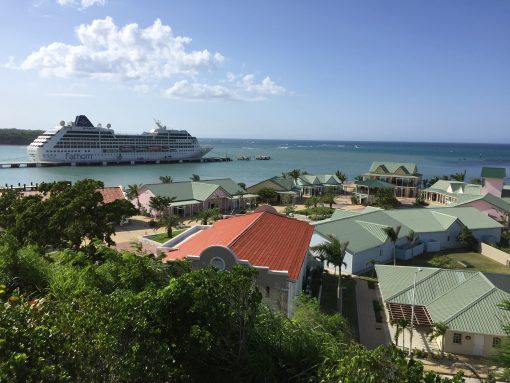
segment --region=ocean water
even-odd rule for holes
[[[510,176],[510,145],[506,144],[403,143],[395,142],[354,142],[236,139],[200,139],[200,143],[215,146],[209,156],[231,156],[233,162],[174,164],[123,166],[25,168],[11,169],[0,169],[0,185],[11,185],[36,183],[44,181],[66,180],[73,181],[87,177],[101,180],[108,186],[159,182],[158,176],[171,175],[175,181],[186,180],[193,174],[198,174],[202,179],[228,177],[248,185],[293,169],[305,170],[311,173],[334,173],[336,169],[345,172],[350,180],[367,171],[373,161],[415,162],[425,178],[450,174],[466,170],[466,181],[479,176],[482,166],[492,166],[505,167]],[[0,162],[27,160],[25,146],[0,146]],[[258,161],[253,158],[258,155],[272,156],[270,161]],[[241,155],[253,157],[251,161],[237,161],[236,157]]]

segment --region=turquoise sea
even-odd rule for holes
[[[297,168],[312,173],[332,173],[337,169],[345,172],[350,179],[367,171],[373,161],[386,161],[415,162],[425,178],[467,171],[466,180],[478,177],[482,166],[494,166],[505,167],[510,176],[510,144],[413,143],[401,142],[356,142],[334,141],[261,140],[255,139],[200,139],[200,143],[215,146],[209,156],[229,156],[233,158],[232,162],[122,166],[92,167],[71,167],[0,169],[0,185],[11,185],[37,183],[42,181],[65,180],[73,181],[87,177],[101,180],[108,186],[158,182],[158,176],[170,175],[176,180],[188,180],[192,173],[200,175],[204,179],[229,177],[238,182],[244,182],[249,185],[289,170]],[[27,160],[25,146],[0,146],[0,162]],[[253,158],[258,155],[272,156],[270,161],[258,161]],[[241,155],[252,156],[252,161],[239,161],[234,158]]]

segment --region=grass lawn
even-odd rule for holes
[[[352,327],[354,338],[359,339],[356,298],[355,291],[355,280],[351,278],[342,278],[342,286],[347,288],[343,290],[343,315]],[[321,303],[321,309],[325,312],[331,314],[337,313],[336,291],[338,279],[338,275],[326,274],[324,276]]]
[[[429,262],[436,256],[446,256],[451,261],[448,267],[454,269],[475,270],[485,272],[490,272],[506,274],[510,274],[510,268],[506,266],[494,261],[487,257],[475,252],[457,251],[440,251],[442,252],[424,254],[407,261],[401,261],[397,260],[397,264],[401,265],[412,266],[433,267],[437,267]],[[464,268],[459,262],[459,261],[467,263],[471,267]]]
[[[150,239],[157,242],[162,243],[166,242],[169,239],[166,232],[162,233],[156,234],[155,235],[150,237]],[[181,230],[173,230],[173,237],[174,237],[183,232],[184,230],[185,229]]]

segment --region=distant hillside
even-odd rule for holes
[[[13,129],[0,129],[0,145],[27,145],[31,143],[35,138],[45,131],[39,130],[35,130]]]

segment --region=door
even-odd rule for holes
[[[474,334],[473,337],[473,344],[474,342],[473,350],[473,354],[478,356],[482,356],[484,352],[484,336],[479,334]]]

